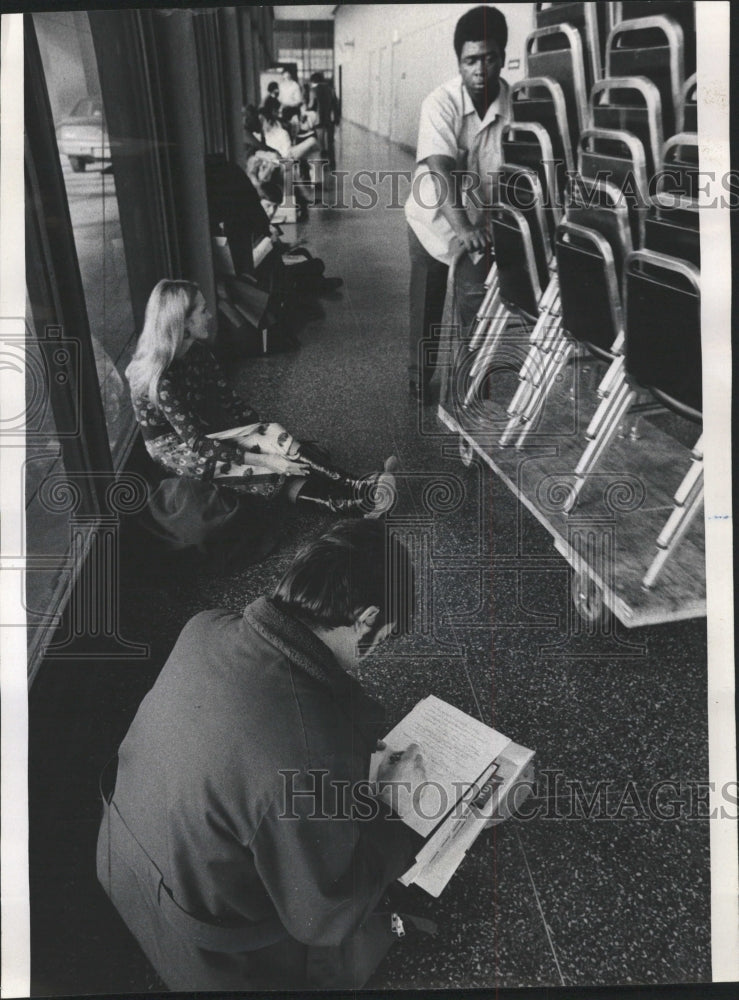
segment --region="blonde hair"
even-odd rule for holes
[[[154,287],[147,304],[143,329],[140,335],[135,353],[125,372],[133,398],[144,397],[155,407],[159,406],[158,386],[161,378],[171,364],[184,337],[186,321],[194,309],[199,289],[197,285],[189,281],[163,279]]]

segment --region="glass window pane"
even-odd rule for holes
[[[25,477],[26,556],[25,603],[27,614],[29,651],[45,643],[52,635],[61,596],[73,582],[72,509],[69,504],[74,486],[70,484],[63,458],[60,436],[51,406],[49,379],[69,368],[74,346],[59,333],[58,343],[45,358],[40,346],[29,304],[27,311],[27,337],[24,351],[27,411]],[[74,427],[65,429],[64,434],[74,436]],[[79,546],[80,527],[76,526],[77,545]],[[81,530],[89,532],[92,524],[85,524]]]
[[[119,465],[133,419],[128,393],[123,375],[135,342],[135,330],[111,156],[97,66],[87,14],[80,12],[51,12],[33,14],[53,117],[81,274],[114,465]]]

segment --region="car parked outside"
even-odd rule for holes
[[[67,155],[73,172],[83,172],[88,164],[98,163],[104,167],[109,165],[111,161],[110,145],[104,117],[102,102],[99,98],[83,98],[77,102],[71,113],[63,118],[56,127],[57,141],[60,155]]]

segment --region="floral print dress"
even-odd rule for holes
[[[287,477],[269,469],[269,454],[279,454],[290,457],[297,452],[297,442],[279,425],[259,422],[258,414],[233,391],[214,356],[206,346],[196,342],[181,359],[175,359],[159,381],[159,407],[154,406],[144,394],[133,398],[134,411],[149,455],[169,472],[179,476],[217,482],[239,491],[269,497],[278,492]],[[238,440],[212,440],[207,434],[242,426],[248,427],[250,432]]]

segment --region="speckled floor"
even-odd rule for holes
[[[700,783],[707,780],[705,621],[579,635],[571,607],[569,571],[545,532],[485,466],[460,464],[456,440],[408,401],[405,369],[408,264],[403,213],[382,203],[375,208],[316,209],[297,231],[346,283],[302,331],[300,351],[234,365],[232,373],[241,391],[263,414],[329,447],[338,463],[365,472],[393,452],[403,463],[395,518],[405,531],[428,542],[429,568],[414,634],[386,647],[365,666],[365,682],[398,716],[431,691],[537,751],[539,782],[532,817],[509,821],[480,838],[438,901],[412,887],[408,908],[438,921],[438,938],[404,942],[393,950],[368,984],[374,988],[504,987],[705,981],[710,977],[709,843]],[[95,884],[92,853],[97,817],[95,774],[119,740],[183,624],[194,612],[213,605],[237,608],[272,587],[300,542],[329,524],[329,519],[289,508],[285,513],[280,546],[264,563],[227,576],[162,571],[148,552],[126,551],[130,574],[121,612],[126,637],[151,644],[151,656],[144,661],[47,663],[32,695],[31,754],[34,993],[137,992],[158,987]],[[408,154],[350,125],[342,126],[340,168],[347,170],[411,169]],[[390,200],[387,180],[380,195]]]

